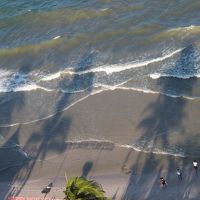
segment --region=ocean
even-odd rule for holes
[[[106,91],[119,89],[132,91],[140,93],[161,95],[162,99],[156,103],[161,103],[160,108],[167,106],[171,109],[175,107],[179,110],[180,118],[185,106],[185,101],[196,102],[200,100],[200,16],[200,2],[196,0],[133,0],[114,1],[108,0],[93,0],[89,1],[81,0],[31,0],[27,1],[23,0],[12,1],[8,0],[0,0],[0,125],[1,129],[0,146],[0,156],[4,159],[5,152],[8,156],[6,161],[1,162],[0,171],[15,165],[19,165],[25,160],[32,158],[16,137],[20,137],[20,127],[37,123],[48,119],[52,123],[58,123],[57,117],[64,111],[91,96]],[[138,151],[151,152],[184,157],[191,154],[199,155],[199,145],[198,140],[200,133],[196,133],[187,145],[187,149],[194,149],[188,153],[184,145],[176,143],[171,146],[167,143],[164,147],[159,143],[156,147],[152,148],[153,137],[143,137],[136,143],[122,144],[110,135],[93,135],[89,137],[82,132],[82,136],[74,135],[72,139],[76,143],[90,141],[96,144],[99,141],[134,149]],[[171,106],[166,105],[166,98],[172,101],[179,98],[180,104]],[[7,140],[6,134],[12,128],[17,132]],[[174,118],[166,125],[175,127],[174,123],[178,122],[178,118]],[[51,134],[39,146],[39,150],[46,146],[45,141],[49,142]],[[177,138],[180,130],[176,130],[172,138]],[[30,136],[30,141],[39,140],[36,133],[35,139]],[[45,127],[49,130],[56,128],[49,125]],[[19,157],[18,162],[13,158],[17,156]],[[35,149],[34,156],[39,156]],[[67,122],[58,126],[66,126]],[[31,134],[27,128],[27,135]],[[163,135],[168,130],[163,130]],[[42,158],[46,157],[44,152]],[[159,108],[154,112],[159,112]]]

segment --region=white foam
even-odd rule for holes
[[[167,93],[155,91],[146,89],[138,88],[118,87],[114,89],[116,89],[131,90],[140,92],[145,93],[155,94],[159,94],[161,95],[170,97],[175,98],[183,98],[189,100],[193,100],[200,99],[200,97],[191,97],[183,95],[175,95]]]
[[[87,95],[74,102],[68,106],[66,107],[62,110],[47,116],[43,118],[38,119],[26,122],[20,123],[9,124],[5,125],[1,125],[0,127],[11,127],[21,125],[25,125],[34,123],[48,119],[56,115],[56,114],[67,110],[84,100],[91,96],[107,91],[112,90],[129,90],[136,91],[144,93],[159,94],[163,94],[161,95],[168,96],[174,98],[184,98],[190,100],[200,99],[200,97],[191,97],[174,95],[162,93],[159,92],[146,89],[138,88],[132,88],[120,86],[122,84],[120,84],[117,86],[112,86],[100,84],[99,84],[94,87],[101,87],[101,90],[98,90],[94,91]]]
[[[42,78],[41,81],[48,81],[56,79],[60,77],[61,76],[61,72],[56,72],[58,73],[48,75]]]
[[[116,147],[131,149],[132,149],[138,152],[149,153],[157,154],[162,155],[169,155],[177,157],[185,157],[184,153],[180,152],[181,153],[174,153],[170,150],[166,151],[160,150],[158,149],[146,150],[141,147],[140,147],[133,145],[127,144],[123,144],[115,143],[109,140],[104,140],[89,138],[91,139],[83,140],[75,140],[65,141],[66,143],[70,143],[75,145],[76,144],[92,143],[96,143],[108,145],[112,145]]]
[[[16,92],[22,91],[26,91],[39,90],[37,89],[43,90],[48,92],[52,92],[54,90],[46,88],[39,86],[35,84],[28,84],[26,85],[20,86],[15,88],[13,91]]]
[[[155,74],[150,74],[150,77],[153,79],[159,79],[161,76],[161,74],[157,73],[153,73]]]
[[[0,77],[1,79],[11,75],[14,73],[11,71],[4,70],[0,69]]]
[[[137,88],[122,87],[117,87],[116,89],[129,90],[138,91],[139,92],[146,93],[157,94],[161,94],[159,92],[147,89]]]
[[[184,153],[174,153],[169,150],[170,151],[165,151],[157,149],[150,150],[146,150],[142,148],[134,146],[135,145],[122,145],[118,144],[119,147],[124,148],[132,149],[138,152],[150,153],[162,155],[169,155],[177,157],[185,157]]]
[[[40,86],[33,82],[30,78],[28,74],[19,73],[19,72],[16,73],[11,71],[1,70],[0,71],[0,92],[12,92],[27,91],[36,90],[38,89],[43,90],[48,92],[53,91],[53,90],[43,87]]]
[[[198,28],[200,27],[198,26],[191,25],[187,27],[184,27],[188,30],[191,30],[195,28],[195,27]]]
[[[49,81],[60,78],[61,76],[66,74],[73,75],[74,73],[71,68],[67,68],[69,69],[64,69],[66,70],[62,71],[52,74],[45,75],[44,77],[39,80],[41,81]]]
[[[103,8],[99,10],[103,12],[109,10],[109,8]]]
[[[58,39],[62,36],[57,36],[52,39]]]
[[[119,64],[107,66],[103,66],[95,68],[92,69],[79,72],[74,72],[79,75],[80,75],[88,73],[103,72],[107,73],[105,74],[110,74],[123,71],[130,69],[142,67],[146,66],[153,63],[160,62],[166,59],[171,57],[176,54],[182,51],[182,49],[179,49],[171,53],[161,57],[156,58],[146,61],[139,62],[133,63],[121,64],[120,66]]]
[[[172,74],[158,73],[154,73],[149,75],[152,79],[158,79],[162,77],[171,77],[176,78],[185,79],[196,78],[194,77],[199,78],[200,76],[200,74],[186,75],[173,74],[171,75]]]
[[[47,92],[52,92],[53,90],[39,86],[33,83],[34,84],[26,84],[14,87],[8,87],[2,86],[0,83],[0,92],[6,93],[9,92],[16,92],[29,91],[36,90],[40,89],[38,90],[43,90]]]
[[[100,87],[102,88],[101,92],[108,90],[119,90],[117,89],[125,90],[136,91],[148,94],[148,93],[151,94],[159,94],[161,95],[170,97],[175,98],[184,98],[190,100],[200,99],[200,97],[191,97],[183,95],[175,95],[167,93],[155,91],[147,89],[140,88],[136,88],[130,87],[121,86],[121,84],[115,86],[111,86],[102,84],[98,84],[94,87]]]
[[[181,31],[183,30],[184,31],[196,29],[200,29],[200,26],[191,25],[189,26],[181,27],[173,28],[170,29],[166,31],[168,32],[179,31]]]

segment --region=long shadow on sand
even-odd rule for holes
[[[47,155],[52,152],[56,155],[62,154],[66,150],[67,146],[66,142],[72,120],[69,116],[66,117],[62,112],[67,105],[69,105],[69,99],[71,95],[70,93],[63,93],[60,98],[57,102],[55,106],[55,115],[45,120],[40,121],[33,124],[24,125],[18,126],[17,131],[13,132],[13,133],[9,140],[5,142],[5,145],[10,142],[13,142],[13,138],[17,144],[21,145],[20,144],[19,140],[22,128],[26,130],[29,136],[24,146],[22,147],[24,152],[28,153],[28,159],[22,164],[18,166],[11,166],[4,170],[0,171],[0,177],[4,177],[4,183],[7,183],[7,187],[6,187],[1,195],[2,199],[6,199],[8,195],[18,195],[21,191],[29,179],[32,172],[35,167],[40,170]],[[72,88],[80,84],[84,85],[87,90],[91,90],[93,81],[93,73],[88,73],[81,75],[75,74],[68,85],[65,84],[65,77],[60,83],[63,87],[64,84],[67,88],[65,89]],[[94,53],[88,54],[87,52],[81,59],[77,67],[77,71],[81,70],[87,70],[91,67],[94,60],[95,55]],[[36,129],[32,127],[37,127],[35,132],[28,132]],[[10,109],[10,120],[12,111]],[[18,186],[13,189],[14,185]],[[57,175],[52,174],[52,177]],[[63,170],[63,175],[65,173]],[[9,176],[5,176],[9,174]]]
[[[2,198],[5,198],[8,191],[10,187],[3,184],[5,183],[9,184],[13,178],[13,173],[15,174],[20,168],[27,160],[27,156],[19,144],[20,126],[15,129],[13,134],[10,134],[9,132],[11,128],[9,125],[12,121],[12,116],[14,112],[16,113],[20,111],[24,104],[24,96],[23,92],[15,92],[16,88],[24,85],[24,81],[22,77],[26,77],[27,74],[31,71],[31,67],[25,63],[16,73],[12,74],[8,80],[4,82],[5,92],[0,93],[0,119],[1,123],[0,134],[1,141],[0,152],[0,158],[1,162],[0,167],[0,177],[2,188],[1,186],[0,194]],[[10,173],[5,173],[10,167],[11,169]]]
[[[193,45],[189,45],[181,51],[180,57],[176,62],[174,67],[165,72],[165,74],[169,74],[169,77],[162,77],[158,79],[157,84],[161,89],[162,94],[159,95],[156,101],[147,106],[144,112],[148,115],[143,119],[142,119],[137,128],[143,132],[141,136],[136,143],[139,144],[140,148],[148,152],[146,154],[138,152],[138,155],[133,165],[126,191],[124,192],[123,199],[160,199],[159,177],[164,175],[167,180],[170,178],[170,170],[176,177],[176,168],[178,164],[176,157],[168,155],[165,156],[164,160],[162,156],[159,157],[158,149],[161,151],[169,150],[169,154],[177,153],[176,151],[177,147],[175,143],[172,149],[171,139],[178,137],[177,133],[184,133],[184,128],[183,119],[187,117],[184,109],[188,101],[183,96],[192,94],[193,86],[197,80],[194,75],[196,74],[196,50]],[[192,74],[194,77],[186,80],[178,77],[173,77],[172,74],[177,72],[181,74]],[[171,199],[182,199],[185,194],[182,190],[174,192],[170,198]],[[130,150],[125,159],[124,164],[130,159],[133,150]],[[163,194],[163,199],[169,199],[169,194]],[[177,94],[181,97],[170,97],[170,93],[172,95]],[[168,167],[164,169],[165,163],[168,162]],[[185,189],[190,184],[188,181],[187,186],[183,186]],[[162,192],[167,192],[168,189]]]

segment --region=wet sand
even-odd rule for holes
[[[40,190],[51,182],[55,185],[49,195],[50,196],[63,197],[63,187],[65,183],[64,173],[66,172],[68,177],[75,176],[86,176],[94,179],[101,183],[104,189],[110,197],[115,196],[116,199],[199,199],[200,194],[198,190],[200,179],[194,173],[191,165],[192,161],[199,153],[198,149],[199,143],[199,114],[200,102],[197,100],[193,101],[181,98],[172,98],[155,94],[146,94],[138,92],[119,90],[108,91],[93,95],[82,101],[76,104],[71,108],[48,119],[35,123],[6,128],[1,128],[1,132],[5,137],[6,141],[13,141],[19,144],[23,150],[29,155],[29,160],[22,161],[19,159],[14,160],[20,165],[5,170],[0,173],[1,185],[1,196],[5,197],[14,188],[13,192],[19,196],[27,195],[34,196],[41,196]],[[178,141],[179,145],[185,148],[185,152],[190,156],[185,158],[161,154],[138,152],[125,146],[138,141],[144,137],[150,139],[158,137],[161,133],[156,145],[164,144],[173,145]],[[159,183],[159,176],[166,177],[168,184],[167,189],[161,189]],[[176,167],[181,167],[183,170],[183,181],[178,181],[176,175]],[[6,156],[1,155],[1,168],[6,160]],[[13,186],[5,186],[9,184]]]

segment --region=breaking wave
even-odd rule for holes
[[[148,60],[139,62],[134,62],[121,64],[107,65],[101,66],[87,70],[75,70],[71,68],[68,68],[62,71],[51,74],[40,75],[43,73],[41,72],[39,77],[38,72],[34,74],[34,72],[28,73],[28,74],[17,72],[2,70],[0,72],[1,79],[0,82],[0,92],[11,92],[28,91],[40,89],[45,91],[50,92],[55,90],[55,88],[52,89],[50,84],[48,87],[39,85],[46,82],[50,82],[49,83],[53,80],[59,80],[66,77],[67,76],[72,76],[77,75],[79,76],[90,73],[96,74],[100,73],[104,73],[108,75],[115,73],[120,73],[125,71],[128,70],[141,67],[144,67],[154,63],[161,62],[167,59],[180,52],[181,52],[182,48],[177,50],[172,52],[166,55]],[[62,91],[68,91],[64,89],[66,88],[56,88],[58,89],[62,89]],[[75,89],[74,91],[70,91],[75,93],[77,92]]]
[[[59,78],[63,75],[67,74],[72,75],[81,75],[91,73],[98,73],[103,72],[110,75],[110,74],[120,72],[131,69],[147,66],[151,64],[163,61],[166,59],[167,59],[182,51],[182,49],[178,49],[178,50],[172,52],[168,54],[161,57],[155,58],[145,61],[138,62],[134,62],[122,64],[117,64],[106,66],[108,65],[101,66],[96,68],[88,69],[90,70],[75,71],[72,69],[71,68],[54,74],[50,74],[40,80],[43,81],[48,81]]]

